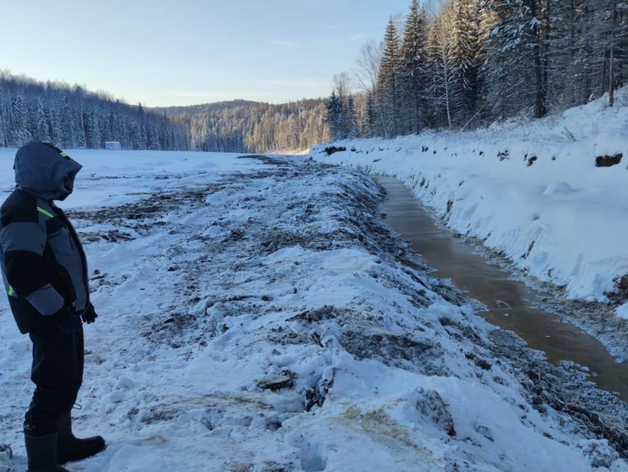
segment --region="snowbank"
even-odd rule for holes
[[[565,287],[569,297],[607,301],[606,293],[616,291],[618,279],[628,273],[628,105],[628,89],[620,90],[616,108],[607,108],[603,99],[565,112],[561,115],[529,123],[513,121],[472,132],[427,133],[393,140],[360,140],[332,143],[348,150],[327,156],[323,146],[312,148],[311,155],[317,160],[361,166],[375,172],[399,177],[452,229],[464,235],[478,238],[488,247],[507,257],[527,274],[539,280]],[[596,167],[596,159],[604,166],[616,162],[622,156],[621,162],[611,167]]]
[[[230,156],[159,153],[145,154],[73,153],[87,168],[77,181],[77,194],[65,203],[85,243],[92,273],[93,301],[101,317],[86,329],[86,376],[74,422],[79,433],[102,433],[110,444],[103,454],[74,466],[85,472],[152,471],[280,472],[455,471],[522,471],[583,472],[592,470],[627,471],[628,411],[624,403],[608,393],[597,391],[580,370],[554,368],[513,334],[498,330],[481,319],[453,287],[429,276],[429,269],[381,220],[377,210],[382,199],[377,184],[359,170],[302,160],[240,159]],[[15,453],[13,467],[25,468],[20,424],[32,389],[29,379],[30,341],[18,333],[4,299],[0,299],[0,443],[10,443]]]

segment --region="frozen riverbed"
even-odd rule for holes
[[[453,286],[432,277],[426,263],[395,235],[378,213],[384,195],[376,182],[362,171],[299,159],[177,153],[91,153],[86,151],[69,154],[87,165],[77,181],[77,195],[64,204],[85,241],[92,272],[93,300],[101,316],[96,324],[86,327],[87,367],[76,423],[79,432],[104,434],[110,445],[104,454],[70,467],[78,471],[227,471],[232,472],[347,471],[589,471],[594,467],[625,472],[628,442],[626,405],[614,396],[596,389],[578,368],[556,368],[512,334],[497,329],[475,314],[474,308]],[[14,468],[22,470],[25,462],[20,430],[30,393],[28,337],[19,336],[3,299],[0,303],[0,443],[9,443],[15,451]],[[2,189],[9,190],[10,154],[1,150]]]

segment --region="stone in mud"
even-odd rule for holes
[[[420,387],[413,394],[414,407],[421,417],[431,422],[440,430],[452,437],[456,436],[453,418],[447,405],[438,392]]]
[[[257,384],[258,387],[264,390],[276,391],[288,388],[292,388],[294,385],[294,380],[295,374],[291,372],[287,371],[281,375],[271,376],[264,379],[258,381]]]
[[[616,153],[618,154],[606,155],[596,157],[596,167],[609,167],[620,164],[623,157],[623,153]]]
[[[321,308],[313,310],[307,310],[293,317],[288,319],[288,321],[304,321],[310,323],[318,322],[327,319],[335,318],[336,316],[334,313],[335,307],[326,305]]]

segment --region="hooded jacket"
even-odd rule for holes
[[[68,307],[79,315],[90,306],[87,264],[85,254],[76,232],[62,210],[55,206],[52,200],[63,200],[72,193],[75,176],[82,166],[58,149],[45,143],[31,143],[20,148],[16,155],[14,168],[17,187],[0,208],[0,268],[12,311],[21,332],[26,333],[38,328],[53,326],[60,321],[53,316]]]

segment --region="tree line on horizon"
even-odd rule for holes
[[[149,150],[185,150],[189,148],[189,140],[187,131],[167,117],[144,109],[141,105],[134,106],[115,100],[103,93],[88,92],[81,87],[55,83],[42,83],[28,78],[14,76],[6,72],[0,72],[0,147],[19,147],[31,141],[50,142],[62,148],[103,148],[106,141],[118,141],[124,149]]]
[[[333,140],[357,137],[395,137],[419,132],[425,129],[467,129],[518,116],[537,118],[583,104],[608,93],[608,105],[613,106],[615,89],[624,84],[626,77],[626,54],[628,50],[628,2],[620,0],[446,0],[434,8],[412,0],[409,14],[404,18],[390,18],[382,43],[373,42],[364,45],[357,62],[357,79],[363,91],[355,95],[349,93],[351,79],[347,73],[336,75],[333,93],[327,102],[326,119]]]
[[[58,83],[42,82],[0,71],[0,147],[19,147],[31,141],[49,142],[66,149],[80,148],[97,149],[104,148],[107,141],[118,141],[123,149],[136,150],[188,150],[218,152],[256,152],[301,150],[329,139],[329,128],[325,120],[325,99],[315,99],[277,105],[240,100],[187,107],[175,107],[148,109],[139,104],[135,106],[114,99],[102,92],[96,93],[90,92],[81,87]]]

